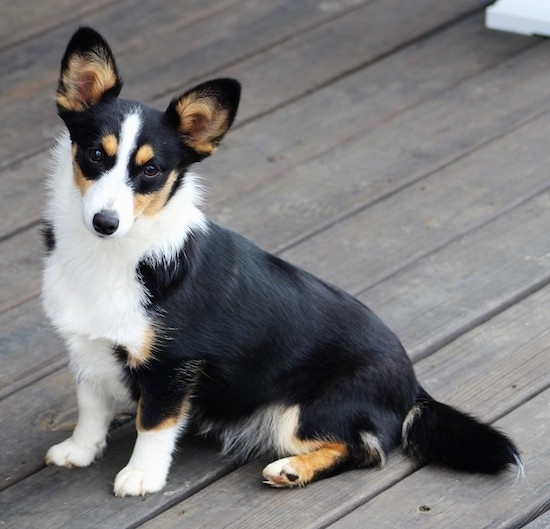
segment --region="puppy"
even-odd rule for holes
[[[90,28],[80,28],[71,39],[63,57],[56,97],[58,111],[67,128],[55,149],[55,168],[50,179],[44,230],[47,252],[43,282],[43,307],[57,330],[65,339],[77,385],[79,418],[71,437],[47,451],[47,463],[77,468],[91,464],[105,450],[108,428],[117,402],[135,401],[137,438],[129,463],[117,474],[113,489],[117,496],[140,495],[161,490],[165,485],[176,441],[191,424],[201,433],[217,435],[225,453],[243,459],[266,452],[279,458],[264,468],[264,482],[274,487],[296,487],[353,467],[383,467],[390,451],[399,446],[422,462],[434,462],[473,472],[496,473],[521,462],[517,448],[504,434],[434,399],[419,385],[409,359],[398,339],[368,308],[343,291],[262,250],[240,236],[209,221],[198,208],[200,192],[191,166],[213,153],[234,120],[240,96],[240,83],[230,79],[218,79],[203,83],[175,98],[164,112],[119,97],[122,84],[112,52],[102,37]]]

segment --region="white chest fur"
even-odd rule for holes
[[[158,262],[159,266],[177,256],[191,230],[207,230],[206,219],[194,204],[199,199],[194,174],[186,174],[184,183],[162,210],[154,217],[137,218],[127,235],[117,239],[101,239],[90,232],[84,225],[83,218],[82,198],[73,178],[70,138],[66,134],[60,140],[55,152],[56,166],[49,182],[49,196],[46,219],[54,228],[55,248],[45,261],[43,288],[43,302],[46,312],[58,330],[67,338],[75,337],[91,340],[99,340],[126,347],[130,353],[138,352],[147,338],[151,323],[145,307],[148,294],[137,275],[137,265],[144,258]]]
[[[84,240],[59,240],[57,249],[46,259],[43,294],[44,306],[49,317],[63,335],[79,335],[91,340],[105,340],[132,349],[141,345],[148,327],[148,320],[144,305],[147,294],[136,276],[137,258],[124,252],[118,245],[109,243],[117,241],[94,241],[84,232]]]
[[[115,345],[124,346],[130,354],[139,354],[150,324],[144,306],[147,294],[135,275],[135,259],[108,243],[113,241],[95,241],[86,230],[82,232],[73,225],[71,231],[60,228],[55,250],[46,258],[43,285],[43,303],[45,310],[55,327],[65,338],[70,354],[72,368],[78,380],[88,380],[101,387],[119,401],[126,402],[129,397],[123,381],[122,367],[112,353]]]

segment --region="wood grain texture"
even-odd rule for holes
[[[171,12],[178,3],[170,3],[168,13],[152,2],[121,5],[82,18],[79,22],[93,27],[103,33],[113,47],[121,73],[126,82],[125,98],[149,101],[160,94],[167,94],[163,106],[167,106],[175,91],[182,90],[192,80],[266,48],[279,41],[335,16],[334,12],[319,9],[317,0],[306,0],[299,2],[280,0],[259,3],[254,0],[216,2],[211,0],[207,3],[190,2],[180,15]],[[0,53],[0,61],[10,65],[5,81],[5,98],[9,105],[0,105],[0,116],[4,124],[5,137],[0,145],[0,168],[10,161],[44,148],[45,132],[51,135],[57,128],[57,120],[52,119],[52,96],[57,78],[60,58],[75,24],[68,24],[44,36],[39,36],[19,47]],[[18,131],[22,128],[27,130],[23,150]],[[172,22],[155,24],[158,18],[164,18],[168,16]],[[218,3],[222,8],[212,9]],[[47,49],[44,43],[45,38],[48,42]],[[471,4],[473,0],[462,0]]]
[[[459,527],[477,528],[520,527],[531,518],[531,512],[542,512],[550,507],[550,496],[548,492],[548,476],[550,472],[550,445],[545,441],[550,432],[550,389],[543,392],[498,422],[497,426],[511,433],[522,447],[525,460],[526,478],[509,473],[489,480],[479,476],[453,475],[429,468],[422,469],[331,526],[335,529],[362,527],[367,519],[373,526],[382,529],[406,526],[411,529],[447,529]]]
[[[259,186],[249,182],[249,192],[231,198],[228,204],[209,202],[215,209],[214,218],[251,238],[268,249],[279,250],[306,238],[325,226],[332,224],[379,199],[436,171],[511,130],[545,112],[550,106],[550,97],[545,89],[548,79],[544,75],[531,85],[526,79],[534,80],[531,73],[520,74],[525,66],[530,73],[534,68],[525,65],[532,59],[538,64],[535,68],[543,69],[543,47],[520,59],[521,55],[427,100],[374,127],[352,137],[343,143],[297,166],[263,179]],[[521,89],[512,88],[517,83],[532,95],[526,99],[520,97]],[[542,97],[533,107],[525,103],[532,101],[535,93]],[[501,104],[495,105],[492,95],[499,92]],[[238,140],[244,128],[233,134],[233,141]],[[246,217],[234,213],[243,209],[249,211]],[[258,217],[266,224],[258,224]],[[241,172],[239,179],[247,177]],[[237,180],[231,185],[240,185]]]
[[[109,32],[109,41],[119,56],[132,52],[136,53],[140,48],[147,47],[149,39],[158,39],[164,32],[174,32],[232,7],[245,0],[206,0],[199,2],[162,2],[161,6],[156,2],[148,2],[144,0],[126,0],[112,1],[104,0],[94,9],[88,9],[88,13],[82,16],[59,18],[54,27],[37,32],[35,36],[24,39],[17,45],[0,52],[0,63],[6,66],[3,82],[2,105],[28,99],[34,99],[46,91],[55,89],[61,58],[69,38],[79,25],[90,25],[104,32]],[[50,12],[52,17],[57,15],[50,7]],[[75,2],[78,0],[66,0],[66,2]]]
[[[550,512],[548,509],[546,512],[535,519],[530,523],[524,526],[524,529],[547,529],[550,525]]]
[[[75,425],[77,412],[76,391],[71,374],[65,369],[44,378],[32,385],[2,400],[0,415],[3,424],[10,426],[2,432],[2,449],[0,453],[0,490],[5,488],[43,468],[45,451],[53,444],[60,442],[69,436]],[[4,498],[6,494],[2,493],[0,499]]]
[[[182,444],[173,464],[185,468],[185,472],[173,473],[162,493],[143,497],[120,499],[112,494],[112,483],[116,474],[127,462],[131,453],[134,436],[132,431],[133,427],[129,425],[116,430],[111,437],[111,449],[105,457],[84,469],[62,469],[55,467],[46,467],[29,479],[16,484],[2,492],[0,496],[0,522],[6,527],[22,529],[34,528],[38,519],[44,528],[54,529],[82,527],[135,527],[139,522],[172,505],[177,501],[195,493],[231,470],[234,466],[220,460],[215,450],[192,442]],[[72,508],[67,505],[72,501]]]
[[[523,204],[501,217],[451,243],[437,252],[419,260],[408,268],[360,294],[359,299],[368,304],[396,331],[413,358],[418,358],[427,354],[546,284],[550,281],[547,239],[543,229],[550,221],[550,194],[544,193]]]
[[[208,182],[213,202],[225,197],[235,197],[263,178],[304,161],[389,118],[397,112],[509,57],[533,42],[523,38],[503,38],[500,34],[483,32],[479,20],[477,16],[460,24],[450,31],[428,37],[427,42],[418,42],[383,61],[342,80],[272,116],[268,114],[258,126],[246,129],[243,133],[233,132],[225,139],[220,153],[211,161],[205,163],[204,172],[213,176]],[[238,119],[249,119],[313,89],[314,85],[297,61],[313,54],[309,47],[309,36],[300,34],[291,39],[228,68],[210,73],[222,76],[235,76],[242,80],[245,92]],[[33,220],[39,214],[38,193],[28,193],[29,186],[39,186],[44,177],[44,168],[49,161],[39,155],[0,172],[0,177],[7,180],[13,198],[0,222],[0,235]],[[392,46],[398,46],[401,26],[408,28],[408,19],[395,16],[395,40],[380,40],[375,34],[357,29],[357,49],[361,51],[347,58],[358,64],[385,53]],[[342,73],[344,66],[327,55],[334,46],[332,40],[323,39],[327,29],[327,23],[316,29],[318,46],[315,52],[315,60],[307,60],[308,67],[322,75],[325,81]],[[48,124],[43,130],[50,133],[50,140],[61,126],[51,102],[57,65],[50,65],[51,82],[42,88],[44,103],[28,118],[35,121],[41,114]],[[21,124],[22,113],[10,104],[4,109],[17,115],[19,126],[10,132],[16,135],[25,130],[26,142],[29,134],[37,134],[42,130],[35,125],[31,130]],[[451,62],[434,57],[434,50],[440,47],[449,48],[457,59]],[[265,75],[260,69],[273,72],[280,82],[270,80],[271,88],[265,91]],[[140,77],[127,79],[127,87],[142,89],[143,81]],[[364,19],[352,14],[336,21],[345,32],[345,22]],[[375,21],[385,13],[376,3],[379,13],[369,13],[369,20]],[[169,95],[152,100],[160,108],[166,105]],[[122,36],[115,34],[117,50],[126,48]],[[423,26],[406,29],[411,39]],[[191,72],[200,65],[187,65],[182,71]],[[405,72],[405,76],[396,81],[395,70]],[[133,58],[122,53],[121,65]],[[466,53],[470,48],[467,43],[476,48],[476,54]],[[150,92],[144,92],[133,97],[150,97]],[[12,206],[19,202],[28,207],[20,208]],[[43,143],[46,137],[44,132],[39,141]],[[33,102],[39,96],[33,93]],[[369,5],[362,10],[375,8]],[[131,70],[132,62],[126,66]],[[27,106],[26,100],[20,103]]]
[[[547,189],[550,185],[545,170],[550,161],[544,130],[550,131],[550,115],[544,115],[464,157],[419,181],[382,199],[310,237],[279,255],[284,258],[355,294],[392,275],[422,257],[511,210],[523,201]]]
[[[35,380],[67,363],[67,357],[64,345],[60,337],[56,335],[51,325],[45,316],[39,299],[36,297],[7,312],[0,314],[0,346],[2,365],[0,372],[0,399]]]
[[[0,277],[0,290],[3,294],[0,303],[0,314],[39,294],[40,290],[44,250],[39,227],[35,226],[31,229],[26,230],[19,234],[0,243],[3,255],[2,260],[2,273]]]
[[[0,50],[21,43],[37,34],[53,28],[62,23],[70,20],[74,21],[88,13],[103,9],[117,0],[99,0],[92,4],[85,0],[57,0],[57,10],[52,10],[51,5],[40,0],[26,0],[25,5],[25,16],[21,16],[21,6],[13,3],[4,3],[2,7],[2,16],[0,20]]]

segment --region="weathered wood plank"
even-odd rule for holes
[[[38,298],[34,298],[17,307],[0,315],[0,351],[2,366],[0,373],[0,399],[26,385],[61,367],[67,363],[67,357],[64,345],[45,316]]]
[[[45,450],[51,445],[61,441],[69,435],[75,424],[77,407],[75,386],[71,374],[65,369],[48,376],[19,392],[4,399],[0,408],[0,415],[3,424],[10,425],[2,436],[3,448],[0,454],[0,490],[41,469],[44,465]],[[0,498],[4,498],[6,494],[2,493]]]
[[[546,45],[525,54],[521,54],[414,107],[375,127],[368,128],[332,149],[328,149],[295,167],[257,178],[248,171],[248,165],[238,174],[226,169],[222,185],[212,179],[211,187],[220,185],[232,190],[233,196],[225,196],[221,203],[210,200],[210,208],[215,208],[215,218],[270,249],[283,249],[291,241],[299,241],[361,208],[437,170],[547,110],[550,106],[550,96],[546,88],[550,80],[546,71],[540,78],[537,72],[543,71],[547,56]],[[234,143],[224,159],[226,166],[233,167],[232,158],[234,149],[247,160],[247,147],[241,144],[245,126],[227,139]],[[268,141],[256,128],[255,141]],[[223,174],[222,168],[215,168],[213,175]],[[495,103],[494,93],[499,93],[499,104]],[[214,158],[208,163],[221,163]],[[239,215],[239,211],[247,211],[247,215]]]
[[[200,76],[257,52],[335,16],[334,12],[321,9],[317,0],[292,1],[288,0],[276,0],[259,3],[253,0],[224,2],[225,9],[210,9],[209,4],[190,2],[188,8],[179,7],[181,15],[174,14],[170,17],[175,23],[167,21],[164,6],[145,1],[135,6],[115,4],[112,8],[85,17],[79,22],[93,26],[104,33],[113,46],[123,76],[127,83],[124,96],[132,99],[149,100],[155,95],[179,89],[191,78]],[[0,107],[0,118],[4,124],[4,136],[0,145],[0,167],[44,147],[44,132],[52,132],[51,127],[58,124],[52,118],[52,96],[58,72],[59,61],[67,40],[74,27],[70,24],[15,48],[0,53],[0,62],[11,65],[5,80],[5,104]],[[26,130],[25,141],[21,142],[20,129]],[[178,3],[169,3],[170,11],[177,7]],[[166,97],[166,106],[175,93]],[[373,0],[358,0],[359,5]],[[194,22],[186,26],[188,16]],[[204,9],[209,16],[199,16]],[[474,0],[461,0],[468,5]],[[342,10],[357,9],[357,5]],[[160,18],[160,25],[152,23]]]
[[[386,78],[384,86],[392,90],[398,88],[391,83],[416,89],[429,84],[432,91],[446,84],[448,77],[463,76],[465,69],[474,67],[464,41],[454,40],[460,31],[465,31],[463,38],[477,40],[479,45],[477,70],[487,67],[486,60],[497,54],[505,54],[509,50],[532,46],[535,42],[524,39],[500,41],[489,50],[488,44],[495,36],[480,31],[481,25],[474,26],[473,20],[480,20],[481,14],[474,2],[467,1],[451,4],[436,4],[430,0],[418,0],[413,3],[404,4],[398,0],[378,0],[320,25],[305,33],[301,33],[243,61],[222,70],[219,74],[235,76],[243,82],[245,100],[239,112],[239,121],[246,121],[275,109],[330,83],[361,69],[367,68],[386,55],[397,55],[403,47],[423,48],[425,37],[436,33],[432,41],[452,39],[453,45],[445,43],[445,47],[461,60],[457,61],[456,71],[443,67],[442,60],[431,55],[433,67],[442,69],[441,78],[433,69],[430,76],[421,77],[415,69],[423,64],[401,70],[396,84],[395,70],[391,79]],[[376,88],[356,86],[355,102],[361,101],[365,94],[376,94]],[[449,30],[446,26],[456,18],[478,12],[467,24],[459,23]],[[414,89],[412,94],[403,94],[406,100],[414,97]],[[438,30],[445,25],[444,37]],[[350,102],[349,95],[341,103]],[[333,92],[333,97],[338,101],[338,94]],[[423,61],[429,52],[425,49]]]
[[[477,327],[434,354],[417,363],[416,370],[423,386],[437,398],[489,422],[494,421],[519,403],[525,402],[547,388],[550,382],[550,375],[544,368],[549,364],[550,332],[547,323],[550,310],[550,287],[545,287],[487,322]]]
[[[2,297],[0,301],[0,314],[32,297],[36,297],[40,291],[43,249],[39,228],[35,226],[33,229],[24,231],[16,236],[4,241],[0,244],[2,255],[2,273],[0,277],[0,291],[2,291]]]
[[[61,469],[47,466],[34,477],[14,485],[0,494],[0,526],[12,529],[34,529],[39,519],[41,527],[54,529],[82,527],[113,527],[126,528],[135,527],[142,521],[174,504],[177,499],[189,496],[217,479],[235,467],[229,463],[222,463],[214,448],[205,443],[198,444],[192,440],[184,443],[175,458],[175,464],[186,469],[179,476],[179,481],[166,492],[143,497],[119,499],[112,495],[112,483],[117,472],[127,463],[135,436],[130,425],[114,431],[111,440],[113,448],[104,458],[85,469]]]
[[[366,133],[392,119],[401,112],[411,108],[456,84],[501,62],[525,47],[533,45],[533,41],[497,42],[487,38],[487,32],[479,32],[480,18],[474,17],[446,31],[429,37],[324,89],[310,95],[306,98],[229,135],[227,139],[224,158],[217,156],[203,164],[205,172],[213,174],[211,203],[234,199],[268,179],[278,177],[285,169],[291,169],[325,152],[329,152],[354,137],[364,137]],[[272,57],[253,57],[251,61],[265,60],[266,68],[289,71],[299,81],[291,62],[281,66],[297,43],[291,42]],[[255,89],[258,81],[251,78],[252,106],[266,97],[265,91]],[[238,66],[237,75],[254,74],[255,63],[246,61]],[[364,40],[357,43],[375,53],[379,41]],[[441,61],[441,55],[434,57],[433,49],[448,48],[448,61]],[[248,106],[246,83],[245,94],[241,108],[241,117]],[[402,20],[395,18],[397,24],[407,24],[408,18]],[[329,49],[319,50],[319,55],[326,55]],[[266,112],[263,104],[257,112]],[[403,73],[396,81],[396,71]],[[464,48],[465,39],[472,45]],[[476,48],[476,55],[471,54],[472,46]],[[223,73],[236,73],[234,68]],[[372,4],[362,10],[374,9]],[[303,40],[307,51],[308,39]],[[270,59],[278,62],[271,66]],[[412,62],[415,68],[407,68]],[[387,50],[378,50],[382,55]]]
[[[23,100],[35,100],[41,93],[51,97],[40,100],[48,104],[42,111],[47,111],[53,104],[51,94],[55,88],[61,56],[69,38],[78,25],[90,25],[100,27],[105,31],[112,31],[109,40],[120,53],[131,52],[140,46],[146,47],[149,39],[154,39],[167,32],[173,32],[227,9],[244,0],[206,0],[199,2],[158,2],[143,0],[123,0],[112,3],[106,9],[89,9],[89,14],[78,18],[77,23],[70,16],[66,19],[61,18],[55,28],[39,32],[36,36],[0,53],[0,63],[3,73],[1,106],[12,105]],[[52,15],[58,14],[50,8]]]
[[[546,114],[463,158],[394,194],[390,195],[283,252],[280,256],[353,293],[357,293],[394,274],[401,269],[452,240],[501,215],[530,197],[550,187],[545,169],[550,163],[545,131],[550,131],[550,114]]]
[[[277,236],[275,243],[282,243],[281,235],[288,234],[292,237],[296,230],[293,226],[299,227],[304,223],[310,222],[310,216],[305,216],[302,204],[297,204],[295,199],[292,205],[295,209],[291,212],[286,208],[284,218],[280,219],[282,211],[265,211],[264,207],[256,202],[257,194],[253,193],[251,200],[244,197],[238,202],[233,201],[213,216],[229,219],[228,215],[233,215],[233,211],[237,212],[238,217],[228,224],[236,224],[238,229],[240,219],[246,220],[247,224],[242,226],[245,235],[251,235],[258,239],[269,249],[273,249],[273,243],[270,239],[273,233]],[[39,270],[40,264],[41,246],[38,242],[34,232],[19,234],[15,240],[5,242],[6,248],[4,255],[8,256],[8,272],[12,271],[18,275],[22,273],[27,275],[24,281],[16,280],[9,272],[2,277],[6,284],[4,300],[2,304],[3,308],[28,297],[28,289],[34,290],[38,289],[37,280],[40,275]],[[21,168],[5,172],[2,176],[9,179],[6,186],[10,194],[6,197],[7,205],[5,214],[0,222],[8,230],[13,224],[13,215],[18,219],[14,222],[23,222],[29,215],[27,208],[20,207],[21,200],[28,206],[35,220],[40,210],[38,203],[38,182],[42,177],[41,164],[37,158],[32,158],[28,163],[24,163]],[[414,60],[415,64],[425,64],[426,70],[417,67],[419,76],[426,77],[430,66],[434,62],[430,54],[425,55],[421,48],[418,54],[412,55],[407,53],[406,61]],[[287,190],[274,189],[268,185],[262,192],[263,196],[268,192],[270,196],[268,204],[279,204]],[[262,221],[254,223],[263,230],[260,237],[257,229],[252,233],[247,233],[246,229],[251,221],[250,220],[254,216]],[[325,207],[316,212],[316,219],[321,215],[333,215],[338,213],[332,208]],[[454,33],[447,43],[448,47],[454,47],[457,37],[462,40],[462,32]],[[476,64],[468,61],[468,67],[464,66],[463,75],[469,75]],[[322,200],[326,201],[331,200],[330,191],[336,184],[332,183],[330,188],[325,190],[325,196]],[[367,149],[365,158],[357,162],[359,167],[363,167],[370,153]],[[392,71],[398,65],[389,63],[387,72]],[[226,192],[234,193],[230,183],[225,188]],[[350,183],[356,180],[363,180],[359,175],[349,179]],[[227,152],[219,155],[223,162],[227,159]],[[361,87],[365,84],[362,79],[357,79],[357,85]],[[308,193],[296,193],[306,200]],[[451,83],[456,77],[450,76],[447,82]],[[312,180],[318,176],[312,174],[307,178]],[[385,188],[379,189],[375,187],[374,191],[384,192]],[[18,249],[15,252],[11,251],[10,246],[14,246]],[[36,281],[27,281],[27,277],[33,277]],[[391,98],[395,100],[399,95],[394,93]],[[323,201],[319,200],[314,206],[316,208]],[[21,266],[21,259],[25,260],[25,266]],[[389,105],[389,100],[385,100],[385,107]],[[237,167],[243,165],[234,160]],[[329,154],[328,166],[332,165]],[[277,214],[277,218],[272,218],[273,213]],[[357,126],[359,122],[355,122],[352,128]],[[26,266],[34,262],[34,267]],[[239,153],[235,152],[232,156],[236,157]],[[312,112],[308,115],[316,115],[316,112]],[[236,145],[236,151],[242,146]],[[383,106],[383,99],[378,106]],[[384,168],[379,172],[384,175]],[[214,202],[219,197],[213,196]],[[309,210],[313,205],[307,205]],[[28,250],[28,255],[22,255]],[[257,210],[261,206],[263,211]],[[278,195],[282,197],[274,199]],[[335,207],[339,207],[337,201]],[[286,177],[296,176],[293,174]],[[417,94],[417,99],[421,94]],[[305,185],[310,185],[306,181]]]
[[[447,401],[447,388],[460,388],[449,402],[479,412],[484,420],[492,421],[547,387],[550,382],[547,319],[550,314],[550,287],[505,312],[417,365],[419,378],[428,382],[428,389],[441,399]],[[310,529],[323,527],[364,503],[368,506],[376,496],[412,472],[415,468],[400,455],[395,454],[385,469],[378,472],[361,471],[349,472],[295,491],[276,491],[263,488],[258,484],[262,464],[254,462],[234,472],[158,517],[143,528],[167,529],[172,528],[248,528],[261,527],[272,528],[288,526]],[[485,490],[491,490],[499,483],[506,487],[514,487],[515,478],[512,473],[499,478],[478,477],[474,480]],[[465,479],[463,475],[429,468],[434,488],[441,487],[442,481]],[[524,445],[531,442],[507,424],[506,428]],[[483,384],[493,387],[494,392],[479,391],[479,377],[483,377]],[[519,356],[532,367],[538,365],[537,370],[519,366]],[[439,369],[434,375],[434,365]],[[498,340],[490,340],[494,336],[498,336]]]
[[[548,529],[550,526],[550,511],[543,514],[524,527],[524,529]]]
[[[0,203],[6,216],[0,221],[0,245],[4,238],[28,228],[33,223],[38,222],[42,214],[43,204],[43,190],[47,172],[51,164],[49,153],[42,152],[21,162],[14,163],[0,171],[0,179],[4,182],[5,188],[0,199]],[[51,146],[54,143],[52,138]]]
[[[413,45],[274,114],[262,118],[258,123],[230,133],[216,156],[198,168],[213,176],[208,182],[211,192],[212,203],[238,196],[251,187],[326,150],[330,150],[347,139],[392,118],[397,113],[433,96],[457,83],[499,63],[532,43],[524,38],[503,38],[501,33],[486,33],[479,16],[475,16]],[[41,153],[0,172],[0,177],[5,183],[4,213],[0,219],[0,235],[11,232],[38,218],[41,210],[38,189],[43,180],[48,159]],[[218,74],[243,77],[244,93],[240,116],[262,112],[274,105],[263,91],[256,88],[260,83],[253,76],[258,67],[256,56],[231,69]],[[265,59],[263,67],[281,70],[280,75],[292,76],[293,91],[308,90],[307,78],[296,74],[296,67],[290,59],[287,65],[280,64],[292,55],[293,48],[302,45],[306,54],[308,41],[305,37],[302,41],[282,44],[275,55],[259,54],[259,58]],[[373,54],[377,49],[377,40],[368,40],[368,33],[363,32],[363,47]],[[444,55],[452,60],[442,60],[442,55],[433,52],[442,49],[449,50]],[[50,105],[50,119],[57,124],[54,108]],[[319,49],[319,55],[324,56],[328,51]],[[333,47],[332,41],[326,41],[327,48]],[[395,73],[400,72],[398,82]],[[158,100],[160,106],[165,102]]]
[[[413,359],[427,354],[550,281],[550,270],[548,266],[548,247],[545,229],[550,221],[550,194],[544,193],[440,250],[421,259],[409,268],[393,276],[360,294],[358,298],[372,307],[399,335]]]
[[[2,7],[2,16],[0,20],[0,50],[17,44],[39,33],[43,33],[69,21],[76,21],[81,17],[93,11],[97,11],[104,8],[118,0],[96,0],[93,4],[85,0],[56,0],[56,9],[52,9],[51,3],[38,0],[26,0],[24,7],[26,16],[22,16],[21,4],[10,2],[5,2]]]
[[[547,439],[550,434],[550,389],[531,400],[498,422],[497,426],[507,431],[516,438],[523,448],[527,479],[506,476],[492,481],[479,476],[454,475],[429,468],[420,470],[329,527],[336,529],[363,528],[366,520],[375,527],[382,529],[405,526],[409,529],[449,529],[458,527],[479,528],[507,528],[520,527],[533,518],[533,513],[543,512],[550,507],[550,486],[547,479],[550,474],[550,446]]]

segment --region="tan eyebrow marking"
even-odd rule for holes
[[[141,166],[145,164],[149,161],[154,158],[155,154],[153,148],[150,144],[144,144],[139,147],[135,156],[135,163],[137,167]]]
[[[104,152],[109,156],[115,156],[118,150],[118,140],[114,134],[109,134],[103,138],[101,142]]]

